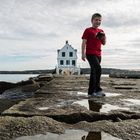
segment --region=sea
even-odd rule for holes
[[[31,77],[35,77],[39,75],[37,74],[0,74],[0,83],[2,81],[16,83],[22,81],[27,80]]]
[[[40,74],[0,74],[0,83],[2,81],[6,82],[17,83],[18,82],[27,80],[31,77],[35,77],[39,75]],[[109,75],[102,74],[102,77],[109,77]],[[87,74],[86,74],[87,77],[91,75]]]

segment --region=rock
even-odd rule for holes
[[[25,81],[21,81],[15,84],[18,86],[21,86],[28,85],[36,83],[35,82],[34,78],[28,78],[30,79]]]
[[[51,74],[45,74],[47,75],[42,75],[36,76],[38,77],[34,80],[37,81],[48,81],[48,82],[52,80],[53,79],[53,75]]]
[[[140,79],[140,71],[124,70],[114,70],[110,72],[109,77],[116,78],[131,78]]]
[[[5,90],[13,88],[17,86],[15,83],[7,82],[0,82],[0,94],[4,92]]]
[[[73,125],[73,128],[79,129],[83,129],[87,131],[103,131],[112,135],[116,137],[121,138],[120,140],[122,139],[123,140],[139,140],[140,138],[140,119],[136,120],[127,120],[119,122],[103,121],[94,122],[90,122],[90,123],[85,121],[77,123]]]
[[[20,99],[23,99],[31,97],[34,95],[34,91],[35,92],[39,89],[40,89],[41,86],[39,85],[41,84],[32,79],[29,80],[25,81],[24,81],[14,84],[14,86],[13,86],[9,89],[4,90],[1,96],[0,97],[2,99],[18,99],[16,100]]]
[[[10,140],[17,137],[23,136],[27,136],[38,134],[46,134],[47,132],[60,133],[64,133],[64,128],[62,124],[50,118],[41,116],[37,116],[28,118],[22,117],[12,117],[7,116],[3,117],[0,117],[0,140]]]
[[[81,121],[85,121],[92,122],[102,120],[111,120],[115,122],[119,120],[136,119],[140,119],[140,113],[128,111],[127,112],[119,111],[113,111],[109,113],[103,113],[91,111],[84,107],[77,104],[73,104],[71,101],[69,104],[61,104],[55,105],[55,102],[50,103],[50,106],[49,103],[50,99],[46,100],[48,99],[45,100],[42,98],[41,97],[39,101],[35,100],[29,99],[25,101],[21,101],[19,104],[15,105],[9,109],[2,112],[2,115],[5,116],[5,115],[12,116],[24,116],[28,117],[35,116],[45,116],[50,117],[60,122],[64,122],[70,124],[76,123]],[[41,107],[39,107],[43,102],[47,104],[46,107],[48,108],[44,109],[38,109]]]
[[[38,82],[34,82],[36,81],[31,78],[30,80],[23,81],[16,83],[4,82],[0,82],[0,94],[4,92],[4,91],[9,89],[14,88],[21,86],[29,85],[34,84],[33,86],[36,87],[34,86],[38,87],[40,85],[36,83]]]
[[[38,90],[39,88],[40,90],[40,84],[39,83],[35,83],[33,84],[22,86],[22,92],[34,92]]]
[[[17,100],[1,99],[0,100],[0,114],[5,110],[9,109],[9,108],[18,103],[20,102]]]
[[[61,130],[69,128],[78,129],[82,129],[90,132],[91,131],[106,132],[123,139],[135,140],[140,138],[140,115],[139,111],[140,111],[139,105],[134,104],[129,105],[124,99],[132,98],[138,102],[140,96],[139,92],[140,88],[140,79],[129,79],[117,78],[101,77],[101,84],[105,93],[110,93],[110,95],[103,98],[96,98],[88,97],[87,94],[89,81],[87,80],[87,76],[81,75],[83,76],[69,76],[53,75],[53,80],[49,81],[43,81],[46,79],[39,81],[35,80],[39,78],[30,79],[33,83],[22,86],[19,86],[19,90],[17,90],[17,94],[19,94],[20,89],[28,94],[28,91],[35,91],[35,94],[29,98],[19,102],[1,113],[0,122],[0,138],[11,138],[24,135],[29,135],[40,134],[46,132],[54,132],[54,128],[58,134]],[[122,90],[113,88],[116,86],[120,86],[133,87],[133,90],[128,89]],[[36,91],[36,87],[41,85],[39,84],[44,84],[40,89]],[[110,96],[113,94],[115,95],[116,92],[120,96]],[[96,109],[95,110],[89,106],[92,106],[93,104]],[[89,100],[93,100],[89,104]],[[56,123],[52,123],[53,120]],[[99,103],[101,105],[98,107]]]

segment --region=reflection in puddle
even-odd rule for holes
[[[103,132],[89,132],[89,133],[83,130],[66,130],[66,133],[64,134],[60,134],[62,135],[51,133],[47,133],[47,135],[39,134],[41,135],[29,136],[25,136],[15,139],[18,140],[121,140],[121,139],[114,137],[111,135],[107,133]]]
[[[140,100],[138,99],[124,99],[122,100],[127,102],[124,104],[131,106],[136,105],[140,106]]]
[[[114,110],[122,110],[120,109],[125,110],[131,110],[129,108],[116,106],[109,104],[104,104],[100,110],[100,112],[108,113],[109,111]]]
[[[70,91],[69,93],[70,95],[79,96],[88,97],[88,96],[87,92],[83,92],[77,91],[79,92],[75,91]],[[113,97],[122,95],[123,94],[117,93],[105,92],[106,97]]]
[[[112,110],[122,109],[129,110],[129,108],[123,108],[109,104],[106,104],[100,103],[94,100],[90,99],[89,100],[86,98],[82,99],[84,100],[77,101],[71,100],[63,101],[65,100],[60,100],[60,102],[55,105],[54,105],[50,107],[40,107],[37,109],[42,110],[46,110],[51,108],[58,107],[70,106],[70,105],[75,103],[85,107],[90,110],[98,112],[102,112],[106,113]],[[71,92],[71,94],[77,94],[78,96],[82,96],[86,97],[88,96],[86,92]],[[106,97],[112,97],[121,95],[122,94],[116,93],[111,93],[107,92],[106,95]]]
[[[112,110],[122,109],[125,110],[129,110],[129,108],[123,108],[109,104],[105,104],[97,102],[98,101],[83,99],[85,100],[82,100],[74,102],[74,103],[79,104],[82,106],[86,107],[88,109],[93,111],[107,113]]]

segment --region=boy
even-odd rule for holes
[[[96,14],[93,14],[91,19],[92,27],[90,27],[86,29],[85,30],[82,37],[82,46],[81,44],[82,50],[82,59],[84,62],[86,58],[87,59],[89,63],[91,69],[90,78],[89,84],[88,95],[96,96],[97,97],[102,97],[106,95],[103,92],[101,87],[100,86],[101,68],[101,64],[100,66],[101,60],[101,45],[105,45],[106,43],[106,38],[105,34],[103,30],[98,28],[99,27],[101,23],[102,17],[99,13],[94,13]]]

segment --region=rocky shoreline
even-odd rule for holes
[[[3,140],[19,139],[23,136],[31,136],[39,134],[45,134],[44,136],[49,136],[54,134],[52,133],[61,134],[65,134],[76,131],[79,132],[79,138],[82,140],[90,140],[90,137],[96,137],[96,139],[101,140],[101,136],[107,135],[108,139],[115,140],[140,140],[140,79],[129,78],[125,77],[126,78],[101,77],[101,84],[107,96],[103,98],[92,98],[87,96],[87,90],[88,86],[89,76],[83,75],[78,76],[76,75],[66,76],[51,74],[46,74],[33,77],[26,81],[22,81],[13,85],[15,87],[5,88],[0,97],[0,114],[1,112],[0,121],[0,139]],[[79,131],[88,132],[87,136],[80,133]],[[27,140],[28,138],[22,138]],[[48,140],[54,140],[53,138]]]
[[[140,70],[128,70],[130,69],[126,70],[124,69],[108,68],[102,68],[102,74],[107,74],[113,77],[118,76],[118,74],[120,78],[122,74],[124,79],[125,75],[126,75],[126,78],[128,74],[129,76],[127,77],[134,78],[140,78]],[[52,74],[56,74],[56,69],[50,69],[46,70],[33,70],[17,71],[0,71],[0,74],[50,74],[50,73]],[[81,74],[90,74],[90,68],[80,68]]]

